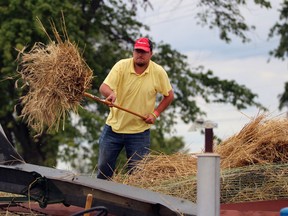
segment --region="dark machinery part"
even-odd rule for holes
[[[158,193],[143,189],[104,180],[81,175],[68,171],[35,165],[26,163],[16,151],[2,132],[0,130],[0,191],[23,195],[27,196],[29,199],[37,201],[40,207],[45,208],[48,204],[57,203],[62,203],[67,206],[71,205],[75,206],[84,207],[87,194],[92,194],[93,198],[92,207],[103,206],[109,210],[109,213],[116,215],[135,216],[133,215],[142,216],[177,216],[175,215],[191,216],[196,215],[196,204],[186,200]]]
[[[108,215],[108,211],[107,208],[99,206],[100,207],[95,207],[85,210],[78,212],[70,216],[81,216],[85,214],[85,213],[89,213],[97,211],[99,212],[95,215],[98,216],[106,216]]]

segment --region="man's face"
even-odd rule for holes
[[[152,56],[152,52],[151,51],[147,52],[143,50],[139,49],[134,49],[133,54],[134,63],[138,66],[141,67],[146,66],[149,62]]]

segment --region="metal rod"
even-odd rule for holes
[[[205,128],[205,152],[208,153],[212,153],[213,151],[213,128]]]

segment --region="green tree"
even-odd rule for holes
[[[199,23],[210,28],[218,28],[220,33],[219,34],[220,38],[228,43],[232,42],[232,35],[236,36],[241,39],[243,43],[250,42],[250,38],[246,34],[255,29],[256,27],[252,25],[250,27],[245,21],[245,17],[242,16],[241,12],[240,7],[248,4],[245,0],[233,0],[229,1],[209,0],[201,0],[198,6],[204,10],[197,14],[197,18],[199,19]],[[274,49],[270,51],[271,57],[275,57],[284,61],[287,57],[288,51],[288,2],[284,0],[283,1],[280,6],[279,15],[279,20],[272,26],[268,35],[268,40],[276,37],[280,37],[278,46]],[[287,106],[288,102],[288,81],[284,85],[284,89],[283,93],[279,95],[279,108],[280,110]],[[259,6],[266,9],[272,9],[271,1],[261,0],[254,0],[254,3]]]
[[[283,1],[281,11],[280,9],[279,21],[275,23],[275,25],[271,28],[269,36],[270,39],[276,36],[279,36],[280,38],[278,46],[273,50],[270,52],[271,56],[275,57],[276,58],[281,59],[284,61],[288,54],[288,3],[287,1]],[[280,110],[287,106],[288,104],[288,83],[287,81],[284,85],[284,91],[283,93],[279,95],[279,108]]]
[[[16,72],[17,68],[17,50],[27,46],[27,51],[36,41],[46,43],[47,39],[35,21],[38,16],[49,33],[49,20],[52,19],[60,30],[59,21],[63,10],[67,29],[71,41],[76,41],[79,47],[83,51],[85,60],[94,72],[91,94],[99,95],[98,88],[114,63],[120,59],[131,55],[134,40],[141,35],[141,29],[149,28],[136,20],[136,14],[141,5],[145,8],[151,4],[147,1],[130,0],[125,2],[114,0],[105,1],[97,0],[65,0],[61,1],[47,0],[2,0],[0,4],[0,22],[1,26],[0,33],[0,88],[2,93],[0,97],[0,122],[9,139],[16,147],[26,162],[50,166],[56,166],[58,158],[70,162],[79,169],[86,172],[91,171],[96,165],[98,148],[97,141],[108,111],[107,107],[89,100],[83,100],[82,106],[77,117],[68,116],[65,123],[65,129],[54,133],[44,133],[34,138],[35,134],[19,116],[22,108],[19,102],[19,97],[25,93],[25,89],[15,88],[15,82],[19,77]],[[186,61],[188,57],[174,50],[169,44],[161,43],[155,45],[154,61],[162,65],[168,71],[175,93],[175,100],[169,108],[153,128],[152,134],[152,146],[160,152],[171,153],[178,151],[184,147],[183,139],[179,137],[165,138],[165,136],[173,131],[178,115],[185,123],[190,123],[198,117],[205,114],[197,105],[194,97],[201,96],[208,102],[229,103],[240,109],[250,106],[262,107],[256,100],[257,96],[244,86],[238,84],[232,80],[222,80],[212,74],[213,72],[202,67],[190,68]],[[88,160],[80,160],[83,166],[79,167],[79,154]]]
[[[214,28],[218,28],[220,33],[219,34],[220,39],[221,39],[228,43],[232,41],[232,35],[233,35],[241,39],[243,43],[250,42],[250,38],[247,35],[247,33],[255,29],[255,26],[253,25],[250,26],[246,23],[245,18],[241,13],[240,7],[248,5],[245,0],[232,0],[228,1],[214,0],[200,0],[198,5],[202,10],[198,13],[196,18],[200,25],[207,26],[212,29]],[[255,4],[270,10],[271,6],[270,1],[262,0],[254,0]]]

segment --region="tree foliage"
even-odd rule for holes
[[[280,37],[279,43],[277,47],[273,50],[270,52],[271,56],[272,56],[279,59],[284,60],[287,58],[288,54],[288,2],[286,1],[282,1],[284,2],[280,5],[282,6],[280,10],[279,21],[275,23],[275,25],[271,28],[269,36],[270,39],[277,36]],[[284,92],[278,96],[279,98],[279,108],[280,110],[284,108],[284,107],[288,107],[288,83],[287,81],[284,85]]]
[[[207,24],[210,29],[217,28],[220,30],[219,38],[227,42],[231,42],[231,35],[235,35],[241,39],[243,43],[250,41],[249,37],[245,34],[250,31],[255,29],[255,26],[251,25],[250,27],[246,22],[244,18],[241,13],[240,7],[247,4],[245,0],[232,0],[228,1],[220,0],[200,0],[198,6],[203,10],[197,14],[197,18],[199,18],[199,23],[206,26]],[[254,2],[262,7],[271,8],[271,5],[269,1],[261,0],[254,0]]]
[[[92,94],[99,95],[98,88],[115,62],[131,55],[134,40],[141,35],[141,30],[149,28],[136,20],[136,11],[152,5],[149,1],[132,0],[128,1],[106,0],[65,0],[61,1],[47,0],[3,0],[0,4],[0,58],[0,88],[2,93],[0,97],[0,122],[10,141],[14,144],[25,160],[27,162],[49,166],[56,166],[58,159],[70,162],[80,170],[87,172],[93,169],[97,163],[98,146],[97,141],[108,112],[108,108],[93,101],[83,99],[78,115],[72,114],[66,118],[65,129],[51,134],[44,133],[36,137],[34,132],[29,128],[23,119],[19,118],[22,109],[18,99],[25,93],[25,89],[14,88],[18,77],[17,72],[17,50],[25,47],[29,50],[34,43],[39,41],[46,43],[47,39],[35,21],[37,16],[49,32],[50,23],[52,19],[60,30],[59,21],[63,11],[67,29],[71,41],[76,41],[87,63],[94,72],[94,77],[91,90]],[[190,68],[187,62],[187,57],[172,48],[169,44],[161,43],[155,45],[154,61],[160,64],[167,70],[175,92],[175,101],[163,115],[152,130],[152,149],[167,153],[173,153],[184,147],[184,140],[180,137],[165,138],[165,136],[173,131],[179,116],[185,123],[190,123],[198,117],[205,114],[196,103],[195,96],[202,96],[207,102],[228,103],[240,109],[250,106],[262,107],[256,100],[257,96],[244,86],[238,84],[233,80],[223,80],[213,75],[212,71],[206,69],[202,66],[195,68]],[[249,30],[242,23],[230,18],[229,9],[234,9],[231,3],[231,8],[215,0],[215,5],[211,6],[208,1],[201,1],[208,7],[214,9],[217,22],[211,22],[210,26],[216,26],[222,29],[221,38],[229,42],[228,32],[233,32],[246,40],[241,31]],[[216,11],[217,7],[222,7],[225,12],[222,19],[221,11]],[[234,1],[243,5],[246,1]],[[79,156],[88,160],[82,160],[79,164]],[[268,4],[267,1],[254,1]]]
[[[288,52],[288,6],[288,2],[286,1],[285,0],[282,4],[281,3],[282,7],[280,10],[279,21],[275,23],[275,25],[270,29],[269,38],[276,37],[274,36],[279,36],[280,38],[279,42],[278,47],[271,51],[270,54],[275,57],[284,60],[286,56],[287,58]]]

